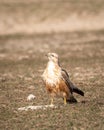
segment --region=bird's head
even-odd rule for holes
[[[47,54],[49,61],[52,61],[58,63],[59,57],[58,59],[58,54],[54,53],[49,53]]]

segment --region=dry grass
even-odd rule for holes
[[[17,35],[5,37],[1,37],[0,40],[1,44],[0,45],[0,102],[0,129],[19,130],[17,129],[24,130],[46,130],[50,129],[55,130],[61,130],[65,129],[66,130],[70,129],[75,130],[93,130],[91,129],[98,130],[104,130],[104,89],[104,52],[104,41],[103,37],[104,31],[100,31],[98,32],[84,32],[52,34],[48,35],[45,34],[41,35],[31,36],[17,36]],[[44,55],[49,51],[56,52],[60,55],[60,59],[63,67],[67,69],[70,74],[70,77],[73,82],[85,92],[85,96],[84,98],[77,95],[74,96],[80,101],[76,104],[69,104],[64,107],[62,99],[56,99],[55,104],[57,104],[59,108],[52,109],[50,108],[45,110],[23,111],[21,112],[17,110],[19,107],[23,107],[29,105],[47,105],[50,101],[48,97],[47,93],[44,88],[40,77],[46,64],[47,60]],[[31,93],[37,97],[33,101],[29,102],[27,100],[27,96]]]
[[[94,130],[104,130],[104,22],[103,15],[104,17],[103,8],[104,3],[103,0],[77,0],[65,1],[63,0],[50,2],[50,0],[45,0],[45,2],[37,0],[31,0],[31,2],[9,0],[8,1],[0,0],[0,130]],[[47,60],[45,56],[46,52],[57,52],[60,56],[61,65],[68,71],[70,75],[70,79],[80,88],[85,92],[85,98],[81,97],[75,94],[76,99],[77,97],[78,103],[76,104],[68,104],[64,107],[62,99],[56,99],[54,104],[57,104],[58,108],[48,108],[45,110],[40,110],[18,111],[18,108],[30,105],[49,105],[50,101],[49,96],[46,91],[44,87],[43,83],[41,79],[41,75],[46,65]],[[37,97],[32,101],[27,101],[27,97],[29,94],[33,94]],[[37,32],[41,34],[37,34]]]

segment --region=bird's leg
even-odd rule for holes
[[[63,92],[63,93],[64,105],[66,105],[67,104],[66,97],[67,96],[65,92]]]
[[[49,105],[53,105],[53,98],[51,98],[51,104]]]
[[[64,97],[64,105],[66,105],[66,97]]]
[[[53,102],[54,102],[54,98],[55,94],[53,93],[51,93],[51,104],[49,105],[54,105]]]

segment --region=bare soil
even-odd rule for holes
[[[40,3],[35,0],[28,3],[29,2],[14,1],[10,0],[9,2],[5,1],[0,1],[0,58],[0,130],[103,130],[104,128],[104,38],[103,17],[100,15],[103,14],[103,0],[96,1],[92,0],[92,4],[90,0],[89,0],[85,3],[80,0],[74,2],[70,1],[69,4],[66,2],[59,3],[54,1],[52,4],[47,0],[49,2],[40,2]],[[46,66],[47,60],[45,56],[49,52],[55,52],[59,54],[61,66],[67,70],[70,76],[71,81],[75,84],[82,90],[86,93],[84,97],[74,94],[79,103],[75,104],[67,104],[65,107],[61,98],[55,98],[55,104],[59,107],[55,108],[48,108],[45,110],[40,110],[18,111],[18,108],[30,105],[49,105],[50,101],[49,95],[47,93],[42,82],[41,75]],[[69,19],[70,16],[79,18],[79,22],[75,20],[73,22],[72,31],[68,30],[62,30],[61,26],[62,24],[60,21],[64,22],[64,19]],[[27,101],[27,97],[29,94],[33,94],[37,97],[31,101]],[[90,25],[88,30],[86,24],[96,21],[97,27]],[[41,28],[41,26],[37,26],[37,31],[34,29],[37,24],[44,24],[48,28]],[[57,31],[53,31],[48,23],[55,23],[54,27]],[[83,29],[80,28],[76,29],[76,23],[78,22],[78,26],[83,26]],[[55,28],[57,24],[58,20],[60,27]],[[36,25],[32,26],[35,20]],[[68,9],[70,10],[70,13],[67,13]],[[94,18],[99,19],[97,22]],[[90,19],[91,17],[91,21],[85,21]],[[34,11],[36,7],[38,9]],[[70,19],[68,23],[71,23]],[[40,8],[37,7],[40,5]],[[45,30],[49,29],[49,31]]]

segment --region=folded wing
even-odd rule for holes
[[[84,92],[78,88],[70,81],[69,76],[65,69],[63,69],[61,70],[62,78],[65,82],[67,86],[70,90],[71,93],[75,92],[76,93],[82,96],[84,96]]]

